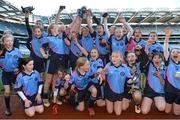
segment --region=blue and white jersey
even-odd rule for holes
[[[73,40],[71,40],[71,42],[70,49],[73,54],[77,57],[79,57],[81,53],[81,52],[77,45],[75,44]],[[79,45],[80,44],[80,40],[78,40]]]
[[[127,65],[127,69],[128,68],[130,72],[132,77],[136,76],[137,77],[138,77],[135,82],[134,85],[136,86],[140,86],[140,76],[141,72],[140,67],[140,62],[136,63],[134,64],[136,65],[131,66]]]
[[[174,87],[179,90],[180,90],[180,78],[176,77],[175,76],[176,73],[180,74],[180,62],[178,63],[176,63],[172,60],[170,60],[169,65],[167,67],[166,73],[168,82]]]
[[[139,45],[144,49],[146,45],[146,41],[143,39],[141,37],[139,41],[136,41],[134,38],[134,42],[137,44],[135,45]]]
[[[90,68],[91,74],[96,74],[98,69],[101,68],[103,68],[104,67],[102,59],[98,58],[95,60],[94,61],[91,57],[89,61],[90,61]],[[99,82],[98,78],[96,77],[92,79],[92,82],[97,83]]]
[[[148,72],[147,81],[148,79],[148,84],[155,92],[160,93],[164,93],[164,86],[165,85],[161,84],[160,80],[156,75],[155,73],[157,69],[156,68],[153,63],[150,63]],[[166,78],[165,69],[162,65],[159,69],[160,73],[164,80]]]
[[[22,59],[22,55],[19,50],[20,49],[14,48],[13,49],[9,51],[7,50],[5,50],[5,53],[3,57],[0,57],[0,65],[4,71],[9,72],[13,72],[14,70],[14,69],[18,68],[19,60],[21,57]]]
[[[38,38],[34,36],[34,38],[33,36],[31,41],[32,51],[35,55],[41,58],[43,58],[42,53],[41,55],[40,48],[41,48],[43,44],[47,43],[47,37],[40,36],[42,37]],[[32,57],[32,52],[31,54]]]
[[[59,89],[59,87],[63,87],[66,81],[63,79],[57,79],[56,81],[55,88]]]
[[[106,55],[108,52],[107,46],[102,46],[100,43],[100,38],[103,38],[105,41],[106,43],[108,40],[108,36],[109,35],[105,34],[102,36],[101,36],[97,34],[96,36],[95,43],[98,50],[101,56],[102,55]]]
[[[107,82],[109,85],[112,91],[118,94],[120,94],[124,92],[125,83],[128,79],[132,78],[132,77],[129,70],[125,64],[122,64],[118,66],[115,66],[111,63],[109,63],[106,65],[107,69],[107,73],[106,71],[107,77]]]
[[[19,73],[16,79],[15,87],[16,91],[22,91],[25,95],[26,96],[31,96],[37,94],[38,92],[39,85],[43,84],[43,81],[40,75],[37,71],[34,70],[31,74],[28,74],[24,72]]]
[[[111,51],[114,52],[114,51],[118,51],[124,56],[128,41],[128,39],[126,35],[124,36],[119,40],[117,40],[117,38],[113,35],[109,41],[111,47]]]
[[[49,48],[55,53],[63,55],[65,54],[65,43],[64,38],[65,40],[66,35],[67,34],[64,33],[60,34],[56,36],[48,36],[47,39],[47,43],[49,44]]]
[[[90,50],[94,47],[94,43],[93,36],[92,38],[90,34],[86,35],[88,36],[83,36],[82,34],[80,41],[80,42],[83,48],[88,52],[92,51]]]
[[[69,82],[69,84],[75,84],[76,88],[79,90],[84,90],[88,85],[91,80],[92,79],[90,79],[92,74],[89,72],[87,72],[83,75],[81,75],[76,69],[71,76],[71,78]]]
[[[149,48],[149,53],[151,54],[155,52],[161,52],[162,54],[163,50],[163,47],[160,43],[156,42],[152,44],[151,44]]]

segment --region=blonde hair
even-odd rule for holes
[[[6,34],[2,36],[1,40],[3,43],[5,39],[10,38],[11,38],[13,42],[14,40],[14,39],[13,35],[9,34]]]
[[[54,23],[53,23],[49,25],[48,30],[48,34],[52,35],[50,34],[52,34],[51,30],[56,26],[58,25]]]
[[[113,51],[111,55],[112,58],[112,54],[113,55],[116,54],[114,55],[119,55],[121,59],[122,58],[123,58],[122,54],[118,51]]]
[[[85,57],[79,57],[76,62],[76,67],[75,68],[76,70],[82,66],[85,65],[86,62],[88,62],[88,59]]]

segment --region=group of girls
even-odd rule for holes
[[[150,32],[148,40],[142,39],[141,29],[139,28],[132,29],[130,25],[126,22],[125,18],[121,16],[119,18],[119,22],[122,23],[123,27],[119,27],[111,26],[108,30],[107,23],[107,17],[103,17],[103,24],[100,24],[90,10],[85,13],[78,13],[73,22],[67,28],[63,23],[59,24],[58,20],[54,23],[50,24],[46,33],[40,20],[36,22],[32,31],[28,21],[29,13],[25,13],[25,20],[28,33],[27,47],[31,52],[30,57],[26,58],[21,58],[23,57],[18,49],[13,46],[14,37],[10,34],[6,34],[1,38],[4,46],[3,50],[1,50],[0,63],[3,71],[2,76],[2,80],[5,90],[4,95],[6,108],[5,115],[11,115],[10,102],[10,85],[15,84],[15,89],[23,105],[25,113],[30,117],[35,115],[35,112],[43,113],[44,107],[49,107],[51,103],[50,99],[52,99],[53,106],[62,104],[62,102],[58,100],[58,96],[64,97],[63,96],[71,102],[75,101],[74,107],[79,111],[85,111],[85,102],[88,101],[88,110],[90,117],[95,115],[94,105],[101,107],[106,106],[106,110],[110,114],[114,112],[117,115],[121,115],[122,111],[128,110],[131,100],[134,104],[136,113],[148,114],[151,108],[153,102],[159,111],[170,113],[172,110],[175,115],[180,115],[180,48],[174,48],[169,51],[169,41],[172,30],[169,28],[164,29],[165,35],[164,46],[159,43],[156,32]],[[93,30],[91,17],[97,22],[97,30]],[[84,15],[88,26],[80,26]],[[59,17],[61,10],[60,8],[56,17]]]

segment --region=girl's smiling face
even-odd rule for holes
[[[122,59],[120,53],[112,53],[111,58],[111,62],[116,66],[118,66],[121,62]]]
[[[26,65],[23,66],[25,71],[30,72],[32,72],[34,67],[34,61],[33,60],[29,61]]]
[[[162,62],[162,58],[158,55],[154,55],[154,56],[152,60],[155,66],[159,66]]]
[[[127,58],[128,63],[131,64],[135,63],[136,61],[136,57],[135,53],[128,53]]]
[[[95,60],[99,57],[99,53],[98,53],[97,49],[92,49],[90,53],[91,58],[94,60]]]

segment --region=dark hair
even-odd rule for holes
[[[162,53],[158,52],[154,52],[152,55],[152,61],[153,59],[157,54],[162,60],[163,62],[164,58],[164,57]]]
[[[139,30],[141,33],[142,34],[141,28],[140,27],[136,27],[135,29],[134,27],[133,35],[134,35],[136,30]]]
[[[38,29],[36,28],[40,29],[41,33],[43,31],[42,27],[38,26],[34,26],[33,28],[33,32],[36,30],[34,29]]]
[[[28,57],[26,58],[20,58],[19,63],[19,70],[21,73],[24,69],[24,67],[22,66],[24,66],[30,62],[31,61],[33,61],[32,58]]]
[[[104,25],[102,24],[98,24],[99,27],[100,25],[103,29],[104,31]]]
[[[59,66],[57,69],[56,73],[58,73],[58,71],[61,71],[62,73],[66,73],[66,71],[64,67],[63,66]]]

